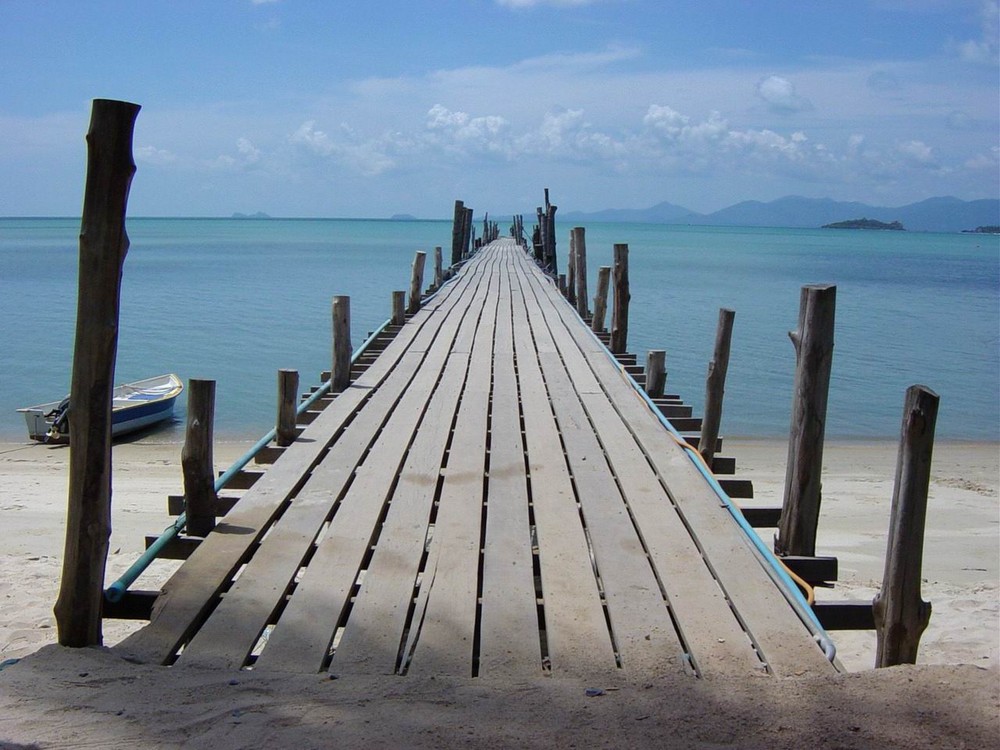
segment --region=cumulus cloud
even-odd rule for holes
[[[957,51],[960,58],[966,62],[976,64],[995,65],[1000,57],[998,53],[998,37],[997,30],[1000,25],[1000,3],[995,0],[984,0],[980,6],[980,22],[982,33],[978,39],[970,39],[957,42]]]
[[[313,155],[332,159],[365,176],[373,177],[385,173],[397,165],[394,160],[387,152],[387,143],[392,139],[382,138],[363,138],[346,126],[341,126],[339,136],[335,138],[318,129],[314,120],[310,120],[303,123],[289,138],[289,142]]]
[[[757,86],[756,93],[767,105],[772,112],[781,113],[792,113],[810,110],[812,106],[809,100],[797,94],[794,84],[784,77],[773,75],[760,81]]]
[[[177,161],[177,156],[168,150],[164,149],[160,149],[150,145],[137,147],[134,151],[134,157],[137,162],[157,166],[162,166],[172,164]]]

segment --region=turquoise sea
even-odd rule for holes
[[[720,306],[737,310],[722,429],[726,435],[784,437],[788,429],[794,356],[787,332],[796,326],[801,285],[832,282],[838,286],[836,338],[827,432],[833,438],[896,438],[905,389],[914,382],[928,385],[942,396],[937,433],[943,439],[1000,440],[1000,238],[985,235],[780,229],[687,227],[638,224],[595,224],[587,226],[589,284],[592,295],[598,266],[610,264],[613,243],[629,244],[632,300],[630,350],[667,349],[668,390],[682,395],[699,412]],[[127,221],[131,245],[124,271],[116,383],[168,372],[217,380],[217,436],[256,438],[274,423],[277,369],[298,368],[304,387],[317,383],[330,358],[330,305],[333,294],[350,294],[355,345],[389,316],[391,290],[407,288],[412,253],[442,245],[447,259],[452,229],[448,221],[169,219],[137,218]],[[0,440],[24,440],[26,435],[17,407],[60,398],[68,391],[75,323],[79,219],[0,219]],[[558,227],[559,260],[564,266],[569,226]],[[154,439],[183,439],[181,420]]]

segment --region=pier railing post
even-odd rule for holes
[[[569,234],[566,282],[566,297],[571,306],[576,307],[576,274],[577,270],[576,263],[576,236],[572,229]]]
[[[810,285],[802,288],[800,298],[799,329],[789,333],[796,352],[796,365],[783,505],[775,547],[776,552],[781,555],[815,556],[815,544],[821,500],[821,478],[827,404],[833,355],[836,285]]]
[[[585,227],[576,227],[572,231],[574,250],[575,280],[576,284],[575,295],[577,311],[582,320],[589,316],[585,233]]]
[[[187,417],[185,439],[181,457],[186,505],[186,527],[189,535],[204,537],[215,527],[215,508],[217,504],[217,494],[214,487],[214,472],[213,445],[216,384],[214,380],[191,379],[188,384]]]
[[[391,325],[402,326],[405,322],[405,292],[400,290],[392,292]]]
[[[279,369],[278,374],[278,407],[276,427],[276,438],[278,446],[284,447],[292,444],[298,436],[298,430],[296,426],[297,416],[297,402],[299,386],[299,374],[297,370],[289,369]]]
[[[350,332],[350,296],[334,296],[332,306],[333,336],[333,356],[331,372],[331,391],[335,393],[342,391],[350,385],[352,348]]]
[[[880,592],[874,598],[873,607],[877,636],[876,668],[916,662],[920,637],[928,625],[931,614],[931,604],[922,600],[920,593],[923,543],[931,462],[939,396],[924,386],[914,385],[907,390],[904,407],[883,579]]]
[[[133,132],[140,105],[117,101],[95,100],[87,136],[88,158],[79,247],[78,301],[70,401],[71,415],[68,508],[62,579],[54,609],[60,645],[79,647],[102,644],[101,614],[105,568],[111,531],[111,443],[113,378],[117,351],[122,270],[129,245],[125,224],[129,188],[135,169],[132,154]]]
[[[720,308],[713,358],[709,363],[706,384],[705,408],[699,445],[699,452],[710,467],[714,458],[720,429],[726,378],[730,355],[732,331],[735,313],[732,309]]]
[[[411,314],[416,313],[420,308],[423,283],[423,275],[426,256],[426,253],[422,251],[417,251],[411,266],[411,276],[407,312]]]
[[[452,240],[451,266],[456,266],[462,261],[462,244],[465,237],[465,230],[464,226],[465,218],[464,202],[456,199],[454,208]]]
[[[466,207],[464,210],[465,214],[464,219],[464,234],[462,256],[463,260],[468,258],[471,253],[471,248],[473,244],[474,231],[473,222],[473,208]]]
[[[645,389],[648,396],[652,399],[663,398],[666,378],[665,363],[665,350],[648,350],[645,368]]]
[[[627,346],[629,305],[630,297],[628,270],[628,244],[614,244],[613,278],[614,290],[614,303],[612,313],[610,344],[610,349],[613,354],[622,354],[626,352]]]
[[[604,332],[605,326],[607,303],[610,284],[611,267],[607,266],[602,266],[598,268],[597,283],[597,288],[594,300],[594,310],[591,325],[592,330],[596,333],[600,333]]]
[[[436,246],[434,249],[434,285],[435,289],[439,289],[443,283],[443,268],[442,247]]]

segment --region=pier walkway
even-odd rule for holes
[[[115,648],[121,653],[152,663],[315,673],[476,677],[594,676],[623,673],[636,678],[674,673],[722,676],[829,673],[834,669],[771,577],[750,542],[701,473],[554,285],[511,239],[488,244],[412,316],[366,371],[334,398],[220,522],[164,586],[148,624]]]

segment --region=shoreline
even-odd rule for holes
[[[935,444],[925,540],[922,597],[933,604],[932,622],[922,637],[918,664],[971,664],[996,667],[1000,662],[1000,520],[997,503],[1000,492],[1000,443],[943,440]],[[64,536],[68,447],[0,441],[0,481],[4,487],[0,503],[0,602],[0,660],[25,656],[56,640],[52,609],[60,578]],[[817,591],[820,599],[871,599],[882,577],[897,447],[891,440],[827,440],[824,456],[823,499],[816,554],[838,556],[840,573],[836,588]],[[113,458],[112,534],[107,569],[108,583],[119,575],[142,553],[145,534],[155,534],[173,522],[166,509],[166,497],[181,490],[180,441],[157,441],[155,434],[135,441],[115,444]],[[737,457],[737,476],[753,480],[755,497],[743,505],[780,505],[788,442],[765,438],[726,438],[722,454]],[[844,666],[850,671],[869,670],[874,660],[875,634],[867,631],[832,633]],[[213,449],[217,469],[226,469],[252,446],[255,440],[218,440]],[[156,588],[171,575],[179,563],[158,560],[137,583],[136,588]],[[132,622],[106,621],[105,643],[114,644],[138,626]],[[769,541],[774,530],[758,529],[762,538]]]

